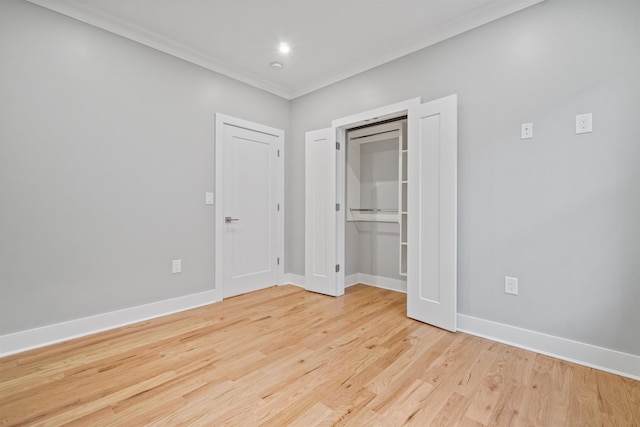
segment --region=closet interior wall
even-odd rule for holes
[[[345,228],[346,260],[346,284],[352,283],[356,280],[375,285],[388,287],[389,279],[396,285],[390,285],[400,290],[406,290],[406,270],[406,242],[404,248],[404,259],[402,255],[402,228],[406,229],[406,193],[406,119],[402,119],[349,130],[347,134],[346,171],[346,223]]]

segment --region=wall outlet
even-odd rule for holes
[[[533,124],[531,123],[524,123],[526,124],[521,124],[521,139],[531,139],[533,136]]]
[[[182,273],[181,272],[181,260],[173,260],[172,263],[172,274]]]
[[[592,113],[588,113],[586,114],[576,115],[576,134],[587,133],[592,132]]]
[[[507,294],[518,295],[518,280],[517,278],[509,277],[505,277],[505,293]]]

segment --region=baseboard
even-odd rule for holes
[[[634,379],[640,381],[640,356],[634,355],[499,323],[462,314],[457,314],[458,329],[463,332],[601,370]],[[0,336],[0,357],[9,355],[115,328],[209,304],[215,302],[213,290],[129,308],[33,329]],[[345,282],[351,284],[362,283],[406,293],[406,282],[358,273],[345,277]],[[304,276],[288,273],[285,276],[285,282],[298,286],[304,286]]]
[[[634,379],[640,381],[640,356],[634,355],[558,337],[461,314],[457,314],[457,319],[459,331],[550,356],[560,359]]]
[[[294,285],[300,287],[304,287],[305,283],[305,277],[301,275],[299,275],[292,273],[285,273],[283,283],[285,284],[289,284]]]
[[[355,274],[345,275],[345,288],[361,283],[385,289],[406,293],[406,281],[377,276],[361,273],[353,273]],[[305,280],[304,276],[291,273],[285,273],[283,283],[297,286],[304,287]]]
[[[357,283],[361,283],[381,288],[395,291],[399,292],[406,293],[407,289],[406,281],[379,276],[361,273],[357,273],[358,279]]]
[[[359,273],[349,275],[345,275],[345,288],[358,284],[360,281]]]
[[[9,355],[61,342],[99,332],[178,312],[205,305],[215,302],[214,297],[214,290],[198,293],[110,312],[65,322],[0,336],[0,357]]]

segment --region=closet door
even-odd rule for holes
[[[407,316],[452,331],[456,331],[457,300],[457,241],[457,95],[453,95],[410,108],[408,116],[408,223],[407,244],[408,248],[407,273]]]
[[[338,214],[336,210],[337,196],[337,176],[336,131],[334,127],[320,130],[307,132],[305,142],[305,288],[311,291],[333,296],[341,295],[344,291],[338,286],[337,261],[337,220]]]

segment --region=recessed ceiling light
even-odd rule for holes
[[[284,54],[286,54],[290,52],[290,47],[287,43],[281,42],[279,46],[279,51]]]
[[[273,62],[269,65],[271,65],[271,67],[279,69],[283,67],[283,64],[279,62]]]

